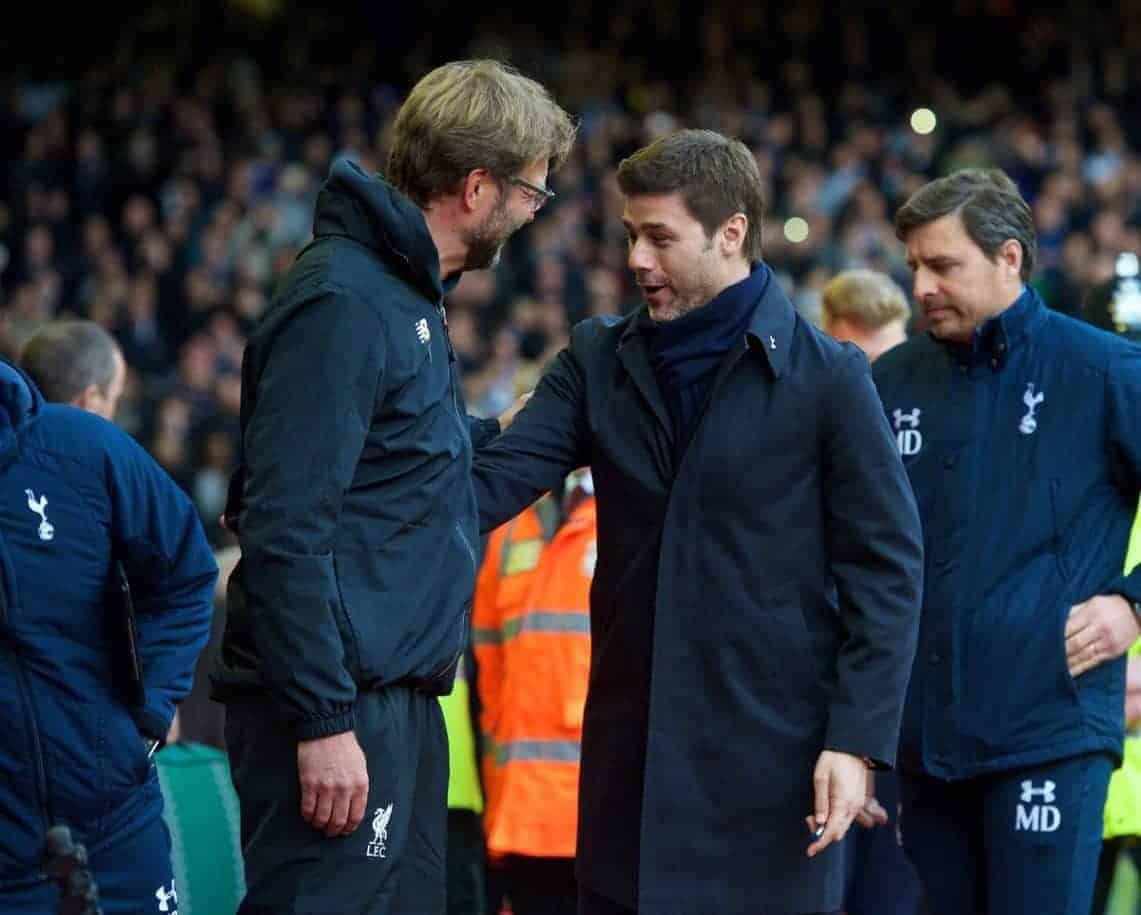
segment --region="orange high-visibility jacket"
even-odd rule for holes
[[[578,504],[547,545],[541,545],[535,568],[524,573],[529,557],[519,552],[511,563],[511,548],[542,531],[541,521],[526,513],[494,533],[488,547],[487,560],[500,559],[501,576],[493,592],[489,574],[488,593],[478,592],[473,618],[486,753],[493,757],[484,766],[487,799],[485,817],[488,852],[494,856],[512,854],[535,857],[575,857],[581,728],[590,664],[589,595],[596,555],[595,500],[591,497]],[[504,584],[509,581],[512,591],[504,595]]]
[[[517,617],[533,585],[542,552],[553,531],[558,509],[552,497],[545,496],[489,535],[481,568],[477,578],[471,619],[473,652],[476,664],[475,685],[479,701],[479,730],[482,749],[481,770],[483,778],[485,823],[490,819],[496,796],[494,785],[497,773],[494,752],[495,730],[504,675],[501,627],[504,620]]]

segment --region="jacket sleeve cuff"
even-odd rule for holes
[[[353,710],[329,717],[303,720],[297,723],[296,732],[298,740],[311,740],[327,737],[354,730],[355,726],[355,716]]]
[[[1105,593],[1112,594],[1118,594],[1131,603],[1141,603],[1141,566],[1140,566],[1130,574],[1120,576],[1105,589]]]
[[[888,770],[895,768],[897,739],[893,736],[882,740],[883,735],[873,735],[866,732],[862,733],[854,729],[832,726],[827,733],[823,749],[834,752],[838,752],[859,757],[865,761],[869,768],[877,770]]]
[[[500,434],[501,428],[499,420],[495,417],[483,419],[471,417],[470,432],[473,448],[478,450],[488,444]]]
[[[149,738],[165,742],[170,726],[170,719],[155,709],[143,707],[138,707],[131,712],[140,733]]]

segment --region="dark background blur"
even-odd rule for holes
[[[1041,248],[1034,283],[1053,308],[1079,314],[1091,289],[1113,278],[1120,253],[1141,249],[1141,1],[1111,4],[1095,9],[1005,0],[945,4],[660,2],[501,3],[490,9],[441,3],[312,5],[280,0],[186,1],[100,7],[29,6],[9,13],[0,44],[0,350],[12,356],[43,321],[70,314],[100,321],[120,339],[130,367],[129,391],[118,418],[194,496],[215,544],[227,537],[215,524],[235,454],[240,361],[246,335],[309,233],[313,201],[331,162],[343,155],[383,171],[388,128],[403,94],[428,68],[460,56],[491,55],[509,61],[545,83],[582,124],[569,164],[551,179],[558,196],[511,244],[496,271],[468,274],[448,300],[450,322],[473,412],[497,414],[531,384],[577,320],[634,306],[613,169],[623,156],[662,133],[689,125],[735,134],[752,148],[767,186],[764,254],[806,318],[817,319],[820,287],[840,269],[872,266],[909,283],[890,218],[921,183],[962,165],[1000,166],[1014,178],[1034,209]]]

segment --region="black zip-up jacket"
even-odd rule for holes
[[[370,175],[345,159],[335,163],[317,201],[313,241],[302,251],[248,342],[243,362],[241,479],[228,512],[237,518],[242,558],[229,583],[227,626],[212,678],[215,697],[223,702],[252,690],[267,689],[302,740],[352,730],[356,691],[404,681],[436,693],[449,692],[465,635],[477,564],[478,531],[471,475],[472,437],[495,434],[496,421],[473,421],[465,415],[455,357],[447,337],[438,254],[419,208],[380,177]]]

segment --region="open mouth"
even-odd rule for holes
[[[642,285],[642,289],[645,295],[651,296],[665,289],[666,285]]]

